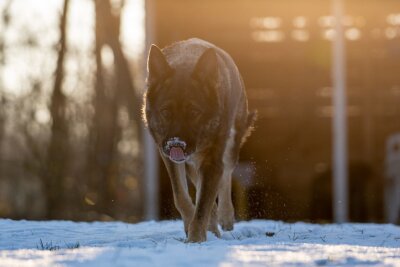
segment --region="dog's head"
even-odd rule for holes
[[[144,110],[144,118],[160,150],[167,157],[174,162],[178,163],[185,162],[190,156],[194,152],[204,147],[207,143],[207,137],[217,129],[219,123],[217,87],[218,71],[218,62],[216,52],[211,48],[204,51],[193,66],[186,64],[177,65],[176,67],[172,67],[168,62],[166,57],[159,48],[153,45],[150,50],[148,60],[148,71],[147,84],[148,88],[145,97],[143,112]],[[177,55],[183,63],[185,63],[185,55]]]

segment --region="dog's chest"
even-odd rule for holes
[[[222,162],[224,166],[224,168],[229,167],[227,166],[232,167],[231,165],[233,164],[232,159],[232,154],[235,143],[235,140],[236,130],[232,127],[229,132],[228,138],[227,139],[225,145],[224,151],[222,157]],[[197,153],[192,154],[187,161],[187,164],[194,168],[194,169],[199,170],[201,164],[207,156],[205,153],[201,152],[197,152]]]

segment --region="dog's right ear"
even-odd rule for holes
[[[211,82],[212,83],[216,81],[217,80],[218,72],[218,64],[217,55],[214,49],[212,48],[208,48],[200,57],[197,62],[193,72],[192,74],[192,78],[203,83]]]
[[[150,86],[151,85],[167,77],[172,74],[172,69],[168,63],[164,55],[160,49],[156,45],[152,44],[149,52],[147,64],[148,73],[147,82]]]

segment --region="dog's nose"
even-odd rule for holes
[[[165,144],[165,150],[168,151],[173,147],[179,147],[184,150],[186,149],[186,142],[182,140],[178,137],[173,137],[169,139],[168,139]]]

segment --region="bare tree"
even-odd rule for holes
[[[58,58],[55,73],[55,77],[53,89],[51,97],[50,108],[50,112],[52,121],[51,130],[51,135],[47,150],[47,154],[43,177],[44,179],[44,188],[46,197],[47,209],[47,217],[52,219],[54,218],[58,218],[62,211],[63,193],[63,185],[69,160],[68,141],[68,124],[66,118],[66,97],[62,90],[62,85],[64,78],[64,60],[67,48],[67,32],[66,34],[69,0],[64,0],[64,2],[59,26],[60,32],[60,37],[58,45]]]
[[[89,193],[96,205],[97,212],[111,216],[114,215],[113,203],[116,198],[116,179],[119,169],[117,155],[117,146],[118,142],[121,138],[121,129],[118,123],[118,112],[124,104],[127,108],[131,118],[137,125],[139,130],[140,118],[140,99],[136,96],[130,71],[127,60],[123,53],[120,41],[120,31],[121,11],[125,2],[120,1],[120,6],[111,6],[110,0],[94,0],[96,17],[95,28],[95,45],[96,73],[95,94],[93,104],[95,110],[94,115],[90,138],[89,150],[87,168],[89,179]],[[106,70],[102,57],[102,50],[108,47],[111,50],[114,58],[114,66]]]
[[[3,31],[0,35],[0,72],[6,63],[6,55],[5,51],[6,49],[6,45],[4,35],[5,30],[8,26],[10,21],[10,15],[9,13],[12,1],[8,0],[0,14],[0,18],[3,25]],[[6,104],[7,100],[2,90],[3,88],[3,81],[0,73],[0,147],[1,149],[2,142],[4,135],[5,122],[6,118],[4,107]]]

